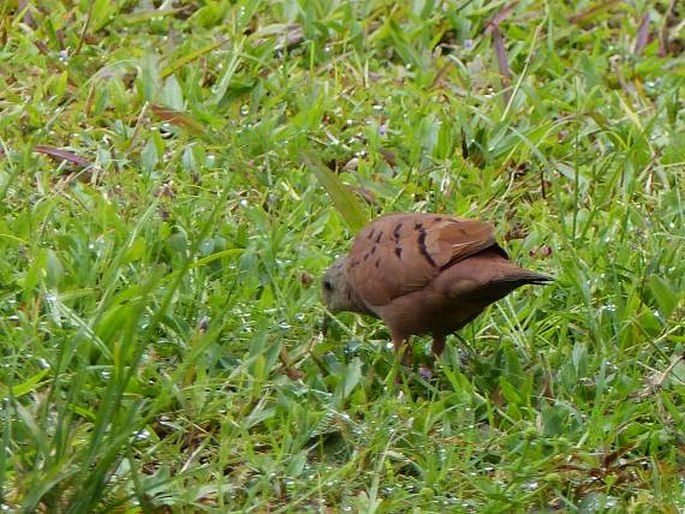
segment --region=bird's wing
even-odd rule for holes
[[[380,218],[363,229],[354,241],[348,260],[348,279],[357,296],[371,307],[385,305],[397,297],[424,288],[446,267],[496,245],[492,226],[482,221],[430,214],[392,214]]]

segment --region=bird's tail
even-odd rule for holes
[[[549,283],[554,280],[553,277],[532,271],[513,265],[511,265],[501,274],[492,278],[477,294],[494,301],[503,297],[518,288],[525,285],[544,285]]]
[[[554,281],[554,277],[521,268],[519,272],[505,276],[498,280],[502,282],[512,282],[520,285],[533,284],[544,285]]]

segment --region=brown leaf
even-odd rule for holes
[[[284,51],[290,52],[302,44],[305,40],[303,29],[299,24],[292,24],[287,27],[287,32],[281,36],[280,40],[275,49],[277,55]]]
[[[23,18],[23,22],[27,25],[33,29],[37,28],[37,25],[28,7],[30,3],[25,0],[19,0],[19,5],[20,11],[24,12]]]
[[[672,51],[670,40],[670,28],[678,23],[679,19],[676,12],[676,0],[671,0],[671,2],[664,18],[664,22],[659,32],[659,47],[658,54],[660,57],[664,57],[670,53],[676,54],[675,45],[673,51]]]
[[[391,150],[384,148],[379,148],[379,152],[386,163],[391,167],[395,167],[397,164],[397,157],[395,153]]]
[[[648,42],[649,38],[649,26],[650,18],[647,12],[642,18],[637,34],[634,50],[634,53],[637,55],[641,54]]]
[[[55,147],[43,145],[36,145],[33,150],[34,152],[43,154],[58,159],[62,159],[77,165],[85,167],[91,166],[92,164],[89,160],[79,156],[72,152],[67,150],[63,150]]]
[[[518,4],[518,1],[514,1],[504,7],[487,22],[484,34],[488,35],[493,32],[495,28],[499,27],[500,23],[505,20],[510,16],[513,11],[514,7]]]
[[[351,187],[352,190],[357,193],[366,204],[373,206],[379,206],[379,203],[374,192],[367,188],[363,187]]]
[[[204,134],[205,130],[203,125],[186,112],[176,110],[157,104],[150,104],[150,108],[155,117],[163,121],[182,128],[196,134]]]
[[[498,26],[493,26],[492,32],[495,51],[499,69],[502,76],[502,82],[504,99],[505,105],[509,103],[511,96],[511,92],[509,89],[511,85],[511,72],[509,66],[505,47],[504,46],[503,38]]]
[[[529,251],[529,256],[533,258],[546,258],[552,255],[553,251],[549,245],[542,245]]]
[[[519,224],[515,224],[504,236],[504,240],[508,242],[512,240],[523,239],[527,237],[528,233],[526,229],[523,225]]]
[[[300,272],[300,283],[305,287],[307,287],[311,286],[314,281],[314,280],[313,276],[305,271]]]
[[[588,21],[596,15],[602,12],[611,8],[616,4],[623,3],[623,0],[608,0],[598,4],[584,10],[577,14],[570,17],[569,20],[571,23],[578,24]]]
[[[43,41],[35,41],[33,42],[36,47],[41,53],[42,54],[48,56],[49,54],[49,50]]]

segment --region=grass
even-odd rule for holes
[[[0,502],[4,511],[74,512],[679,512],[685,509],[685,244],[685,73],[683,7],[677,2],[484,2],[295,1],[75,2],[11,0],[0,5],[0,328],[2,336]],[[556,276],[554,286],[524,288],[491,308],[455,338],[429,380],[397,365],[381,322],[342,313],[322,336],[318,277],[367,219],[391,211],[438,211],[491,220],[516,262]],[[420,356],[431,342],[418,338],[415,351]]]

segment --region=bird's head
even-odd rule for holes
[[[325,272],[322,279],[322,294],[324,303],[327,309],[332,313],[336,313],[354,308],[351,299],[351,294],[349,282],[347,278],[347,257],[343,256],[337,260]]]

